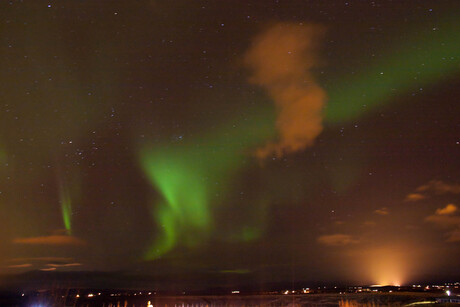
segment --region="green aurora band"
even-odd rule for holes
[[[459,71],[460,61],[460,38],[458,31],[460,24],[457,18],[451,19],[447,18],[438,27],[415,35],[414,39],[393,50],[388,55],[369,67],[357,73],[352,77],[342,77],[335,83],[325,87],[329,97],[325,117],[325,123],[342,123],[356,118],[399,95],[411,91],[419,91],[420,87],[437,81]]]
[[[147,260],[155,259],[172,250],[179,242],[187,246],[194,246],[204,240],[213,227],[211,207],[220,204],[216,194],[224,193],[231,177],[244,163],[245,159],[252,159],[251,154],[255,147],[275,135],[273,107],[259,110],[251,117],[234,128],[230,125],[225,125],[216,133],[186,143],[170,144],[163,147],[142,147],[140,151],[141,166],[153,187],[161,194],[163,200],[155,205],[152,214],[160,230],[145,256]],[[440,30],[420,34],[402,47],[392,52],[377,63],[356,73],[353,79],[343,78],[325,87],[329,97],[324,120],[325,125],[332,125],[356,119],[380,105],[390,101],[399,94],[403,94],[439,80],[453,73],[458,72],[459,64],[460,37],[456,30],[460,26],[458,20],[439,26]],[[63,204],[63,215],[68,216],[69,207]],[[253,240],[261,234],[250,236]],[[70,205],[70,200],[61,202]],[[67,225],[70,229],[70,218]]]
[[[256,145],[274,134],[272,123],[260,118],[254,121],[234,121],[229,129],[224,129],[205,138],[188,143],[182,142],[173,145],[157,148],[144,148],[141,152],[141,163],[151,184],[156,187],[162,196],[163,200],[152,213],[161,230],[161,234],[154,244],[146,254],[146,259],[154,259],[171,250],[179,240],[187,246],[196,246],[213,227],[210,206],[211,201],[218,201],[218,195],[224,193],[231,173],[235,173],[249,153],[248,149]]]

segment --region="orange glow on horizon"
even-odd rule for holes
[[[371,252],[371,256],[368,261],[370,277],[376,284],[387,286],[385,285],[397,286],[401,285],[407,277],[408,271],[408,259],[406,259],[404,254],[401,250],[394,248],[386,248],[382,249],[378,249]]]
[[[349,272],[354,275],[358,282],[370,284],[376,286],[399,286],[409,282],[413,272],[417,272],[423,262],[419,255],[417,256],[420,251],[413,247],[402,244],[395,243],[382,247],[372,247],[368,249],[354,249],[349,255],[353,264],[351,267],[353,271]]]

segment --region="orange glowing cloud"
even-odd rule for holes
[[[460,194],[460,185],[456,184],[449,184],[439,180],[432,180],[426,184],[421,186],[417,188],[417,192],[433,192],[437,194],[445,194],[449,193],[454,194]]]
[[[80,266],[83,264],[79,263],[67,263],[61,264],[49,263],[51,264],[46,264],[46,266],[51,267],[56,267],[54,268],[63,267],[71,267]]]
[[[416,201],[421,200],[427,198],[423,195],[418,193],[410,193],[412,194],[408,194],[405,200],[408,201]]]
[[[456,212],[458,207],[453,204],[449,204],[445,206],[447,207],[441,208],[436,210],[435,214],[438,215],[450,215]]]
[[[429,216],[425,218],[426,221],[434,223],[439,226],[441,227],[448,228],[455,226],[460,225],[460,216],[443,215],[435,214]]]
[[[456,206],[452,204],[449,204],[444,207],[436,210],[434,215],[431,215],[426,218],[426,221],[432,222],[440,226],[448,228],[454,226],[460,226],[460,216],[456,215],[452,215],[457,211],[457,206]]]
[[[75,260],[73,259],[75,258],[67,257],[23,257],[19,258],[12,258],[7,261],[12,262],[52,262],[69,263]]]
[[[82,245],[86,244],[86,242],[76,237],[67,235],[51,235],[49,236],[30,237],[26,238],[17,238],[13,240],[13,243],[19,244],[42,245]]]
[[[389,210],[385,207],[378,209],[373,212],[379,215],[387,215],[389,214]]]
[[[458,228],[448,233],[447,232],[447,237],[446,242],[460,242],[460,225]]]
[[[26,264],[18,264],[12,265],[8,265],[7,268],[25,268],[30,267],[33,265],[29,263],[24,263]]]
[[[411,193],[406,196],[405,201],[412,201],[412,202],[421,200],[432,194],[442,195],[445,194],[460,194],[460,184],[451,184],[438,180],[432,180],[427,183],[418,187],[414,193]]]
[[[435,212],[436,213],[425,218],[425,220],[445,229],[449,231],[445,234],[446,238],[446,242],[460,242],[460,217],[457,213],[459,208],[453,204],[449,204],[442,208],[438,208]]]
[[[363,224],[363,226],[368,227],[373,227],[377,225],[376,222],[372,221],[365,221]]]
[[[263,159],[271,155],[281,156],[285,154],[300,151],[313,144],[315,139],[323,131],[322,118],[322,113],[326,100],[326,93],[317,83],[313,76],[311,69],[319,64],[316,53],[318,41],[324,32],[322,28],[314,25],[299,25],[288,23],[281,23],[275,25],[254,39],[252,45],[246,54],[244,60],[246,65],[251,71],[250,82],[261,86],[266,89],[268,93],[275,103],[277,111],[276,127],[278,132],[278,138],[277,142],[271,142],[256,150],[256,157]]]
[[[355,239],[351,236],[346,234],[333,234],[331,235],[325,235],[318,237],[317,241],[322,244],[324,245],[331,246],[342,246],[359,243],[359,240]]]
[[[57,269],[54,267],[50,267],[52,268],[45,268],[39,269],[42,271],[53,271]]]

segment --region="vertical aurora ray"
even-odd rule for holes
[[[78,203],[80,192],[80,179],[79,172],[77,168],[73,168],[70,170],[65,171],[59,168],[58,176],[59,192],[59,203],[61,210],[62,221],[67,234],[72,235],[74,230],[73,227],[73,216],[75,209],[75,203]],[[66,174],[73,174],[70,176]]]
[[[72,209],[72,202],[69,191],[68,190],[64,185],[65,184],[61,184],[60,191],[60,200],[61,212],[64,225],[66,231],[69,236],[72,232],[72,225],[71,221]]]

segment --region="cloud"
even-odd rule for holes
[[[83,264],[76,262],[74,262],[74,258],[68,257],[25,257],[23,258],[13,258],[6,260],[9,262],[32,262],[32,263],[18,264],[12,264],[6,267],[11,268],[22,268],[29,267],[33,266],[33,262],[34,264],[43,266],[43,262],[50,262],[44,265],[46,267],[40,270],[46,271],[50,271],[55,270],[58,268],[64,268],[81,266]]]
[[[417,193],[412,193],[407,195],[405,201],[416,201],[421,200],[426,198],[423,194]]]
[[[29,263],[24,263],[26,264],[20,264],[8,265],[7,268],[25,268],[30,267],[33,265]]]
[[[317,241],[322,244],[330,246],[342,246],[346,245],[359,243],[359,241],[355,239],[351,236],[346,234],[333,234],[331,235],[325,235],[318,237]]]
[[[39,269],[42,271],[53,271],[57,269],[54,267],[50,267],[52,268],[45,268]]]
[[[46,264],[46,266],[51,267],[56,267],[54,268],[63,267],[72,267],[79,266],[83,265],[80,263],[66,263],[62,264],[56,263],[49,263],[51,264]]]
[[[449,184],[439,180],[432,180],[426,184],[421,186],[417,188],[416,192],[433,192],[437,194],[445,194],[449,193],[454,194],[460,194],[460,185],[456,184]]]
[[[433,215],[426,217],[425,220],[449,231],[445,234],[446,238],[446,242],[460,242],[460,217],[457,213],[459,208],[453,204],[449,204],[442,208],[438,208]]]
[[[25,238],[17,238],[13,240],[13,243],[19,244],[42,245],[84,245],[86,242],[76,237],[67,235],[52,235],[48,236],[31,237]]]
[[[405,201],[416,201],[424,199],[431,194],[435,194],[439,195],[446,194],[460,194],[460,184],[452,184],[446,183],[440,180],[432,180],[427,183],[418,187],[414,193],[407,194]]]
[[[75,260],[73,259],[75,258],[67,257],[23,257],[21,258],[12,258],[7,260],[10,262],[48,262],[65,263],[69,263]]]
[[[299,151],[313,144],[315,139],[323,131],[322,120],[322,111],[326,102],[326,93],[317,83],[312,74],[311,69],[318,65],[318,61],[316,53],[319,38],[323,35],[323,28],[312,25],[299,25],[288,23],[280,23],[273,26],[258,36],[253,40],[252,45],[245,55],[244,62],[251,71],[250,82],[261,86],[266,89],[268,93],[275,103],[277,111],[276,127],[278,132],[278,138],[277,142],[271,142],[256,150],[256,156],[261,159],[274,154],[278,156]]]
[[[460,227],[448,233],[447,236],[446,242],[460,242]]]
[[[449,204],[445,206],[447,207],[437,209],[435,213],[437,215],[450,215],[456,212],[458,207],[453,204]]]
[[[373,212],[380,215],[389,215],[389,210],[385,207],[378,209]]]
[[[429,216],[424,219],[427,221],[433,223],[439,226],[444,228],[448,228],[459,225],[460,227],[460,216],[444,215],[435,214]]]

